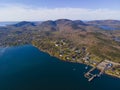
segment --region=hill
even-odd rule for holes
[[[106,29],[99,27],[105,25],[116,28],[119,28],[119,21],[113,20],[94,21],[84,22],[80,20],[74,20],[64,19],[60,19],[58,20],[53,21],[51,20],[45,21],[38,24],[36,24],[33,22],[21,22],[10,26],[2,27],[0,29],[0,45],[3,46],[8,46],[30,44],[32,44],[41,50],[50,54],[51,55],[66,61],[73,62],[84,63],[93,66],[100,62],[100,61],[104,61],[107,60],[113,62],[114,65],[114,66],[111,70],[114,68],[115,72],[114,75],[120,75],[120,69],[115,65],[119,65],[120,61],[120,30],[116,29],[112,30],[108,28],[110,30],[104,30]],[[118,63],[116,64],[114,64],[114,63]]]
[[[120,21],[118,20],[97,20],[93,21],[88,21],[87,24],[88,24],[100,27],[101,28],[107,30],[120,30]]]

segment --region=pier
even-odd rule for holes
[[[99,74],[92,74],[91,72],[95,70],[97,67],[102,61],[98,63],[97,64],[97,65],[89,70],[88,72],[83,75],[88,79],[89,82],[93,80],[94,78],[99,77],[105,72],[106,68],[106,67],[102,70],[101,70]]]
[[[94,67],[91,69],[86,73],[85,74],[84,76],[88,79],[89,82],[93,80],[97,75],[98,74],[92,74],[91,72],[95,70],[97,68],[95,67]]]

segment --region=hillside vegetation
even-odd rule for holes
[[[77,49],[78,51],[79,49],[81,54],[82,53],[82,49],[83,47],[86,48],[86,52],[84,53],[89,53],[93,59],[97,60],[107,59],[112,61],[120,63],[120,39],[119,41],[120,35],[120,21],[113,20],[95,21],[84,22],[80,20],[76,20],[74,21],[66,19],[58,19],[60,20],[53,21],[49,20],[41,23],[27,22],[24,21],[13,25],[11,25],[4,27],[0,27],[0,45],[3,46],[23,45],[26,44],[32,44],[47,52],[51,52],[53,55],[57,55],[58,57],[61,53],[63,54],[67,57],[70,53],[71,56],[77,55],[76,54],[72,52]],[[99,27],[103,25],[110,26],[116,29],[117,27],[117,30],[106,30]],[[64,45],[60,45],[63,44],[64,42]],[[115,39],[117,38],[118,40]],[[60,50],[61,48],[61,52]]]

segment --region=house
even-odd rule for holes
[[[60,45],[56,44],[54,45],[57,47]]]

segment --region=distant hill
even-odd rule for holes
[[[63,30],[86,30],[90,29],[90,32],[92,28],[93,30],[94,31],[102,29],[100,30],[104,29],[102,30],[120,30],[120,21],[118,20],[100,20],[88,21],[84,22],[81,20],[75,20],[63,19],[59,19],[54,21],[50,20],[41,22],[32,22],[24,21],[14,24],[13,24],[10,26],[19,27],[34,26],[38,26],[36,27],[41,28],[47,31],[52,30],[50,31]]]
[[[28,26],[36,26],[34,22],[31,22],[23,21],[16,24],[11,25],[17,27]]]
[[[63,31],[70,30],[68,31],[73,30],[85,30],[85,28],[89,27],[88,24],[87,24],[80,20],[74,20],[74,21],[67,19],[59,19],[55,21],[50,20],[46,21],[45,21],[38,25],[38,27],[42,29],[42,30],[49,31],[49,30],[52,31]],[[93,27],[92,25],[91,27]]]
[[[89,21],[86,23],[91,24],[103,25],[101,24],[105,25],[108,25],[112,24],[116,25],[120,24],[120,21],[118,20],[95,20],[93,21]]]
[[[97,26],[103,29],[108,30],[120,30],[120,21],[118,20],[95,20],[93,21],[88,21],[87,24]]]

